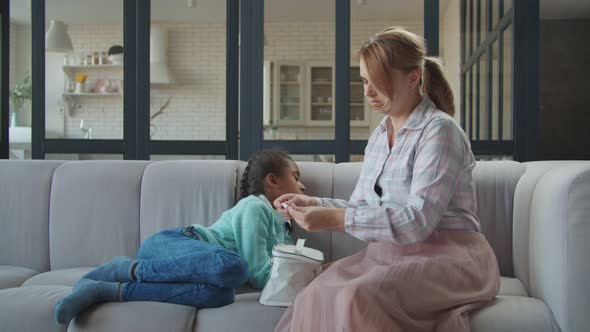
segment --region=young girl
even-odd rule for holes
[[[77,282],[71,294],[58,302],[55,308],[55,320],[64,325],[93,304],[104,302],[147,301],[165,302],[198,307],[219,307],[232,303],[234,299],[234,288],[241,287],[247,280],[253,288],[262,289],[270,276],[271,266],[271,251],[276,242],[293,244],[288,232],[290,225],[269,203],[285,193],[303,193],[305,187],[299,180],[300,174],[296,164],[285,152],[266,150],[254,154],[249,160],[240,185],[241,200],[231,209],[225,212],[213,226],[206,227],[196,224],[190,226],[161,231],[147,239],[140,247],[136,260],[126,257],[118,257],[86,274]]]

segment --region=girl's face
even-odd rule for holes
[[[288,193],[303,194],[305,190],[305,186],[301,183],[300,178],[300,174],[298,166],[294,162],[290,161],[285,169],[283,169],[282,175],[277,177],[279,186],[278,191],[281,192],[278,196]]]

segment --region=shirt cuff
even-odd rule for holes
[[[322,199],[318,197],[313,197],[316,201],[316,206],[320,207],[324,207],[323,202],[322,204]]]
[[[356,213],[356,208],[347,208],[345,211],[345,232],[350,234],[353,235],[357,232],[357,226],[356,226],[354,218]]]

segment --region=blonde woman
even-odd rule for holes
[[[277,327],[276,331],[469,331],[469,312],[485,305],[497,295],[499,288],[499,272],[495,255],[481,231],[476,212],[476,198],[472,173],[475,163],[468,138],[452,117],[454,113],[453,95],[438,60],[427,56],[424,39],[401,28],[387,28],[366,42],[359,51],[361,76],[364,83],[364,93],[374,111],[385,116],[369,138],[359,180],[349,201],[327,198],[318,198],[297,194],[285,194],[273,202],[283,215],[310,231],[328,230],[346,232],[369,243],[368,247],[355,255],[336,261],[297,296],[293,306],[287,309]],[[287,203],[288,209],[281,208],[281,203]]]

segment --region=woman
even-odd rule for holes
[[[453,94],[437,60],[427,56],[423,39],[401,28],[387,28],[365,43],[360,50],[360,68],[365,94],[372,108],[385,116],[369,138],[359,180],[349,201],[292,194],[283,195],[273,202],[279,211],[309,231],[329,230],[346,232],[369,243],[367,248],[354,255],[335,262],[298,295],[277,326],[278,331],[469,331],[469,311],[483,306],[496,296],[499,288],[499,271],[494,253],[483,235],[476,214],[476,199],[472,170],[475,165],[468,138],[454,120]],[[287,203],[288,209],[281,208],[281,203]]]
[[[247,280],[253,288],[262,289],[270,277],[272,248],[277,242],[293,244],[289,235],[290,225],[270,203],[278,197],[286,193],[303,193],[306,187],[300,182],[299,168],[286,152],[266,150],[255,153],[250,159],[244,173],[240,188],[242,199],[231,209],[223,213],[214,225],[206,227],[196,224],[190,226],[161,231],[146,239],[139,249],[136,260],[126,257],[117,257],[84,275],[74,288],[72,293],[57,303],[54,314],[57,322],[65,324],[92,305],[101,302],[152,301],[194,306],[199,308],[223,306],[234,302],[234,288],[241,287]]]

